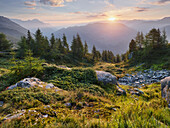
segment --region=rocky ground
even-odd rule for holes
[[[127,85],[135,87],[140,87],[145,85],[149,85],[150,84],[159,82],[163,79],[169,76],[170,76],[170,71],[168,70],[166,70],[154,71],[150,69],[151,70],[144,70],[143,72],[139,71],[141,72],[137,72],[130,74],[126,74],[125,77],[121,78],[120,77],[118,81],[120,85]]]

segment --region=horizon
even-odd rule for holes
[[[1,0],[0,3],[0,15],[7,17],[11,19],[17,19],[25,21],[30,20],[37,19],[45,23],[47,23],[53,26],[70,26],[82,24],[87,24],[93,22],[101,22],[105,21],[110,22],[122,20],[156,20],[161,19],[165,17],[170,17],[168,13],[170,10],[169,6],[170,4],[170,0],[131,0],[125,1],[119,0],[89,0],[85,1],[81,0],[23,0],[12,0],[14,1],[8,0]],[[9,9],[11,10],[13,11],[9,11]],[[113,20],[108,20],[111,19]]]

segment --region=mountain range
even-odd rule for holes
[[[70,27],[59,30],[54,34],[58,37],[62,37],[62,36],[64,32],[68,40],[68,42],[71,42],[73,38],[74,35],[75,37],[78,32],[81,38],[82,38],[83,42],[86,41],[89,46],[90,51],[91,50],[93,45],[94,45],[98,48],[97,49],[101,51],[105,49],[106,50],[110,50],[114,52],[115,53],[122,53],[126,51],[128,47],[129,43],[130,40],[135,37],[135,36],[137,32],[134,30],[122,24],[118,23],[94,23],[90,24],[83,26]]]
[[[4,33],[7,37],[7,39],[8,39],[15,43],[20,40],[21,36],[27,35],[26,34],[28,30],[16,23],[5,17],[1,16],[0,17],[0,32]]]
[[[87,41],[89,48],[90,52],[94,44],[99,51],[106,50],[110,50],[114,52],[115,54],[120,53],[124,53],[128,48],[130,40],[136,36],[137,31],[142,31],[145,35],[150,29],[155,28],[160,28],[160,30],[166,29],[168,40],[170,40],[170,17],[166,17],[162,19],[158,20],[147,20],[149,21],[143,20],[125,20],[113,22],[114,23],[108,22],[104,22],[92,23],[81,26],[76,26],[65,28],[59,29],[61,30],[56,30],[56,28],[51,26],[52,25],[48,24],[36,19],[24,21],[17,19],[9,19],[5,17],[1,16],[0,17],[0,32],[6,34],[8,39],[15,43],[19,41],[20,37],[26,35],[28,30],[30,30],[33,34],[39,28],[40,28],[44,35],[50,38],[51,33],[54,33],[57,38],[62,38],[64,32],[67,37],[69,43],[70,45],[74,35],[75,37],[78,32],[81,37],[83,42]]]
[[[53,27],[49,24],[43,22],[37,19],[22,21],[24,20],[15,19],[11,19],[12,21],[31,31],[33,33],[35,33],[38,28],[44,33],[42,34],[48,37],[49,37],[52,35],[50,34],[57,30],[55,27]]]

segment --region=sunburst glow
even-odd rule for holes
[[[117,19],[115,17],[111,17],[107,19],[110,21],[115,21]]]

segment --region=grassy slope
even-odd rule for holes
[[[0,127],[11,127],[9,128],[18,127],[53,127],[64,127],[62,128],[71,127],[73,128],[78,127],[110,127],[123,128],[128,126],[133,128],[138,127],[166,127],[170,126],[170,112],[164,99],[161,99],[161,92],[160,83],[151,85],[141,89],[145,94],[139,97],[137,96],[132,96],[129,94],[126,96],[116,96],[116,94],[114,86],[108,85],[102,85],[101,83],[97,83],[95,79],[95,75],[93,74],[93,70],[89,69],[75,69],[72,71],[68,70],[60,69],[53,65],[47,65],[45,69],[44,74],[39,76],[43,81],[51,82],[55,85],[65,90],[66,91],[56,92],[53,90],[48,90],[39,88],[23,89],[16,89],[7,91],[7,90],[0,93],[0,100],[5,102],[4,106],[0,108]],[[138,70],[138,68],[129,66],[128,63],[113,64],[105,63],[98,63],[92,68],[94,69],[107,71],[119,77],[123,76],[126,73],[133,71]],[[9,120],[3,121],[2,119],[8,114],[13,114],[24,108],[26,111],[25,115],[20,118]],[[8,60],[5,59],[1,61],[1,69],[6,71],[1,71],[1,75],[10,72],[9,70],[10,64]],[[39,118],[39,115],[45,115],[48,114],[48,118]],[[69,107],[65,106],[65,103],[70,103],[73,105]],[[126,90],[130,87],[126,86],[121,87]],[[29,112],[29,110],[36,110],[36,112]],[[114,108],[118,111],[114,111],[113,107]]]
[[[128,126],[131,127],[163,127],[170,126],[170,118],[169,120],[170,113],[169,109],[165,108],[167,104],[161,97],[160,88],[160,84],[151,85],[146,88],[141,89],[146,93],[142,96],[132,96],[128,94],[127,96],[117,96],[113,94],[110,94],[106,96],[98,96],[83,92],[78,90],[76,91],[66,91],[56,92],[52,90],[40,89],[41,88],[25,89],[17,89],[10,91],[5,91],[0,94],[0,100],[6,101],[5,102],[4,108],[0,108],[0,117],[1,121],[0,127],[11,127],[9,128],[25,126],[30,127],[66,127],[96,127],[117,127],[123,128]],[[10,121],[2,121],[3,117],[8,114],[13,114],[17,111],[22,109],[26,109],[26,112],[24,116],[20,118],[14,119]],[[48,118],[39,118],[39,114],[45,115],[48,114]],[[72,106],[69,107],[65,106],[65,103],[72,103]],[[36,110],[36,112],[29,112],[29,110]],[[118,109],[114,112],[113,108]],[[125,91],[128,87],[124,87]]]

